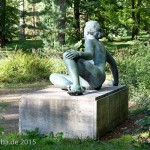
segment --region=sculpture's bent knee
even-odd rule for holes
[[[57,73],[54,73],[50,75],[49,78],[49,80],[52,81],[50,82],[54,84],[54,81],[56,81]]]

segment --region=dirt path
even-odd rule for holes
[[[21,98],[22,94],[25,94],[39,90],[46,88],[42,86],[43,87],[21,88],[11,88],[7,89],[7,88],[0,89],[0,121],[0,125],[4,127],[5,130],[3,131],[7,133],[11,131],[18,131],[19,129],[18,122],[19,124],[19,102]]]

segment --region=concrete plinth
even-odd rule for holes
[[[121,86],[109,87],[104,87],[99,91],[86,91],[85,95],[79,96],[71,96],[67,94],[67,92],[57,88],[50,88],[39,91],[22,96],[20,103],[19,110],[19,129],[21,133],[25,130],[33,130],[37,127],[39,128],[41,133],[48,134],[51,132],[57,133],[58,132],[64,132],[64,137],[71,138],[77,138],[75,137],[84,138],[89,137],[94,138],[98,138],[100,137],[120,123],[127,118],[128,114],[128,90],[126,86],[120,85]]]

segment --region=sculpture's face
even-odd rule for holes
[[[102,37],[101,29],[100,26],[97,21],[88,21],[86,24],[85,28],[84,29],[84,37],[85,39],[89,38],[98,39],[101,37]]]

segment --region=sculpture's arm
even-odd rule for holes
[[[79,58],[83,58],[84,59],[89,60],[93,59],[94,53],[94,44],[92,40],[88,39],[85,41],[85,51],[83,52],[79,51]]]
[[[119,81],[118,80],[118,72],[117,65],[115,60],[109,52],[109,51],[106,50],[106,60],[109,64],[113,75],[114,80],[113,83],[114,86],[118,86]]]
[[[93,59],[94,51],[94,44],[92,40],[89,39],[85,41],[85,51],[84,52],[80,51],[76,51],[71,49],[72,50],[68,50],[66,56],[65,57],[69,59],[73,59],[82,58],[88,60],[89,60]]]

